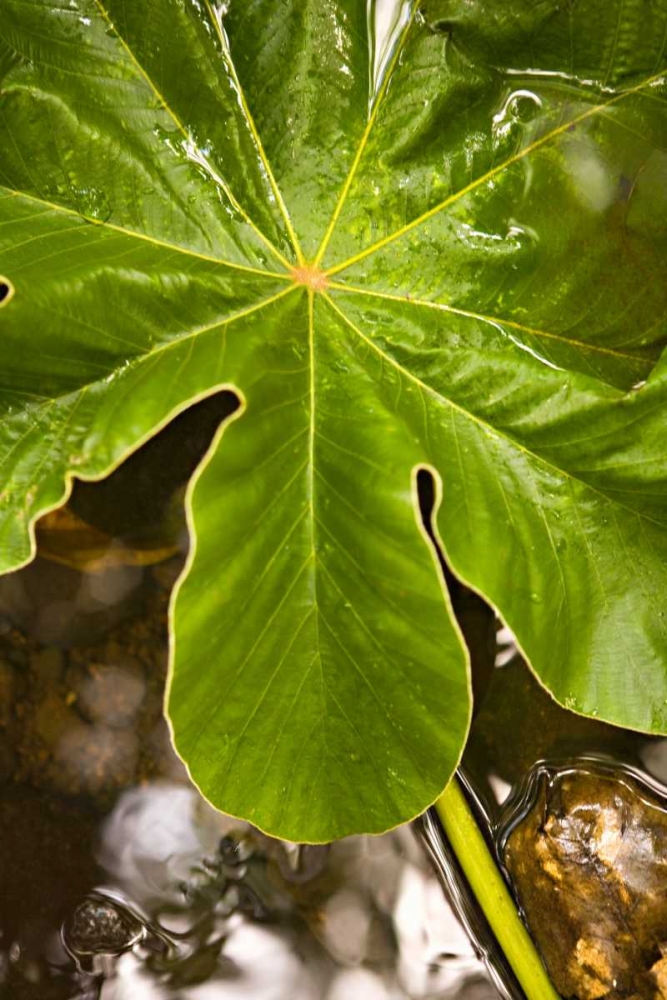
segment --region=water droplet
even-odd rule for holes
[[[542,100],[531,91],[524,89],[511,92],[501,109],[493,118],[492,128],[496,137],[501,140],[506,138],[516,126],[533,121],[542,109]]]

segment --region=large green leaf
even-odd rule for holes
[[[201,790],[220,807],[290,840],[323,840],[356,831],[379,831],[415,815],[435,799],[458,763],[470,709],[467,657],[416,501],[416,472],[428,467],[439,485],[435,528],[453,571],[501,612],[543,683],[566,705],[631,727],[667,731],[667,516],[665,255],[667,251],[667,5],[656,0],[409,0],[365,5],[361,0],[131,0],[3,0],[0,22],[0,467],[0,550],[5,571],[32,557],[34,519],[63,500],[72,476],[100,478],[194,399],[231,386],[243,405],[219,432],[188,494],[193,549],[173,606],[174,647],[169,706],[177,746]]]

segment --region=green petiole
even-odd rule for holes
[[[436,809],[454,853],[494,935],[528,1000],[561,1000],[551,983],[533,942],[518,913],[516,905],[492,856],[461,789],[458,779],[454,777],[436,804]]]

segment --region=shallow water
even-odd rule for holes
[[[115,563],[94,577],[46,559],[0,582],[1,631],[0,640],[0,994],[12,1000],[262,1000],[326,998],[330,1000],[414,1000],[439,997],[491,1000],[498,996],[447,901],[413,829],[405,827],[381,838],[355,837],[327,847],[299,847],[268,839],[245,824],[217,814],[196,794],[171,748],[160,708],[166,661],[166,601],[183,555],[150,568]]]
[[[494,674],[486,699],[475,723],[463,762],[477,812],[515,889],[519,905],[544,959],[552,982],[563,997],[585,1000],[657,1000],[667,996],[667,913],[664,857],[667,852],[667,740],[626,731],[564,711],[541,689],[521,660],[508,648]]]
[[[116,559],[96,577],[45,559],[0,582],[0,995],[16,1000],[203,1000],[207,998],[377,1000],[492,1000],[522,997],[501,963],[483,920],[470,900],[433,817],[382,837],[352,838],[327,847],[300,847],[268,839],[247,825],[214,812],[196,793],[172,750],[161,711],[166,660],[166,609],[169,592],[183,560],[183,552],[154,566],[127,565]],[[512,650],[511,637],[501,633],[496,669],[463,764],[490,841],[502,842],[510,815],[527,814],[534,796],[536,762],[599,752],[658,780],[667,778],[667,742],[626,733],[564,712],[540,689]],[[436,869],[455,903],[451,908],[436,875]],[[477,955],[488,959],[489,974]]]

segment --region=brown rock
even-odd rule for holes
[[[627,774],[587,767],[555,769],[541,768],[535,781],[533,807],[513,829],[506,845],[505,861],[531,929],[555,985],[563,997],[584,1000],[656,1000],[667,997],[667,834],[667,818],[662,801]]]
[[[85,675],[80,678],[76,687],[77,703],[82,714],[92,722],[100,721],[113,728],[122,728],[131,724],[139,711],[146,692],[146,685],[140,673],[116,666],[92,664]]]
[[[38,690],[45,691],[53,690],[62,678],[65,666],[65,656],[62,650],[55,647],[45,647],[34,653],[31,659],[31,667]]]
[[[68,794],[97,794],[125,787],[133,781],[138,761],[139,743],[137,736],[132,732],[115,730],[100,725],[92,726],[81,722],[65,733],[55,749],[53,765],[53,784],[60,790]]]
[[[36,706],[34,712],[26,721],[26,729],[28,733],[38,737],[48,748],[52,749],[65,733],[78,723],[76,715],[56,693],[48,693]]]
[[[10,723],[12,718],[15,696],[15,669],[7,662],[0,659],[0,728],[6,728]]]

